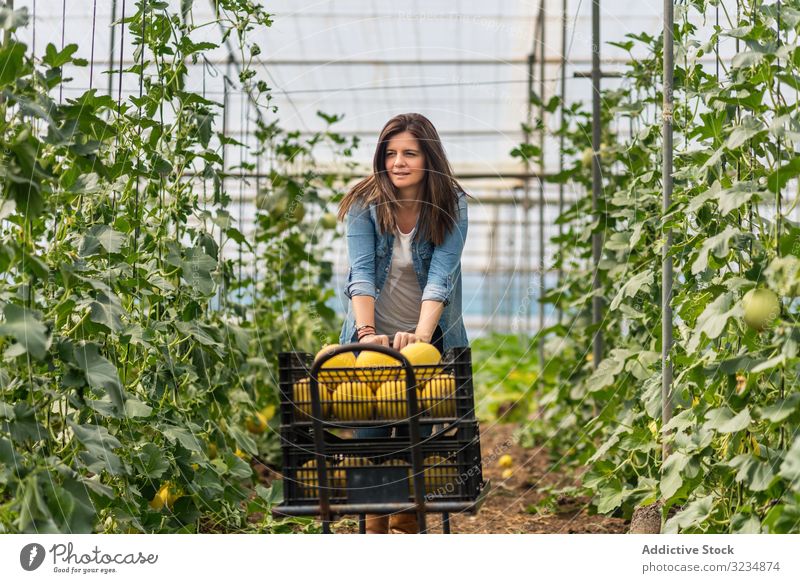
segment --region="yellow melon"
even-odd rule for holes
[[[304,463],[298,470],[296,476],[296,480],[300,488],[301,496],[308,498],[319,498],[318,484],[319,484],[316,459],[312,458]],[[345,475],[342,469],[328,467],[327,477],[329,484],[329,494],[331,497],[338,496],[345,483]]]
[[[402,371],[399,360],[385,354],[370,350],[365,345],[365,349],[360,352],[355,362],[355,374],[358,379],[369,382],[382,382],[392,379],[396,379]],[[394,367],[392,368],[379,368],[381,367]]]
[[[447,466],[450,464],[444,457],[435,454],[424,458],[423,463],[426,494],[438,495],[440,496],[449,493],[448,485],[454,480],[455,468]]]
[[[454,417],[456,413],[455,399],[456,385],[455,377],[449,374],[440,374],[435,376],[425,383],[422,392],[422,409],[428,412],[425,414],[435,418],[442,417]]]
[[[378,416],[383,419],[402,419],[408,417],[408,412],[406,396],[406,382],[398,380],[390,380],[381,384],[376,393],[376,405]]]
[[[431,344],[424,342],[415,342],[406,346],[400,351],[409,361],[414,366],[418,384],[422,385],[426,381],[438,373],[441,367],[426,365],[439,365],[441,360],[441,355],[438,349]]]
[[[355,365],[356,359],[353,352],[344,352],[336,355],[329,359],[323,364],[318,376],[318,381],[326,383],[335,382],[343,382],[351,379],[351,372],[346,370],[338,371],[326,371],[326,369],[352,369]],[[326,345],[315,355],[315,361],[319,359],[331,350],[339,346],[339,344]]]
[[[373,418],[374,411],[375,399],[371,386],[367,383],[355,381],[351,381],[339,384],[336,390],[331,397],[331,412],[334,417],[341,421],[366,420]]]
[[[294,383],[293,388],[294,403],[299,411],[298,418],[303,419],[310,419],[312,415],[311,390],[311,382],[310,378],[304,378]],[[330,406],[332,392],[336,389],[336,383],[318,383],[320,398],[323,414],[323,419],[327,416]]]

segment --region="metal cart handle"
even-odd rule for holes
[[[420,440],[419,411],[417,397],[415,373],[409,360],[399,351],[382,345],[367,343],[350,343],[326,350],[313,364],[310,371],[310,388],[318,478],[319,482],[320,514],[323,525],[323,532],[329,532],[329,525],[331,517],[327,470],[325,460],[325,447],[322,423],[322,409],[317,378],[320,370],[325,363],[336,355],[349,352],[361,352],[367,350],[382,353],[399,361],[406,372],[406,393],[409,415],[409,434],[411,441],[411,458],[414,477],[414,491],[417,519],[420,532],[426,532],[425,490],[422,453]]]

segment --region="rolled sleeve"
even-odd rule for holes
[[[428,300],[441,301],[447,306],[460,265],[461,257],[465,243],[468,229],[468,214],[466,193],[461,192],[458,198],[458,214],[455,227],[448,234],[442,244],[435,247],[431,260],[427,280],[422,297],[422,301]]]
[[[347,213],[346,220],[346,238],[350,270],[344,294],[351,299],[353,296],[366,295],[376,298],[375,267],[375,227],[370,215],[368,206],[361,206],[354,204]]]

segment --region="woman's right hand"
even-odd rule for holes
[[[389,340],[388,335],[381,335],[371,334],[366,336],[359,340],[359,343],[368,343],[377,344],[389,347]]]

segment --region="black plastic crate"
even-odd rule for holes
[[[378,441],[348,439],[340,440],[328,434],[325,446],[325,461],[328,485],[326,489],[330,505],[399,503],[408,507],[414,505],[414,470],[411,445],[408,439],[395,438]],[[483,486],[479,442],[477,438],[465,444],[446,431],[420,441],[425,502],[429,504],[448,502],[466,507],[479,498]],[[283,465],[285,505],[312,508],[311,514],[318,514],[320,481],[317,470],[317,461],[313,437],[305,432],[284,433],[284,460]]]
[[[474,412],[471,354],[469,347],[456,347],[445,352],[438,366],[412,366],[398,351],[377,345],[351,344],[335,348],[315,365],[311,354],[296,352],[279,353],[279,369],[284,486],[284,503],[275,509],[276,514],[321,515],[325,524],[334,515],[374,512],[416,511],[424,529],[424,512],[476,511],[483,499],[487,485],[483,482],[478,427]],[[336,354],[372,350],[397,359],[401,365],[363,369],[323,367]],[[355,428],[381,427],[391,430],[406,429],[405,434],[391,437],[358,438],[353,436]],[[339,392],[342,384],[347,384],[344,394],[330,393],[330,387]]]
[[[315,384],[320,396],[321,413],[320,418],[325,428],[335,428],[395,425],[399,422],[406,423],[410,406],[405,394],[406,387],[410,384],[417,387],[419,423],[428,425],[475,419],[470,348],[455,347],[445,352],[439,365],[411,366],[415,378],[409,384],[404,367],[386,366],[369,369],[335,368],[323,368],[314,380],[311,374],[313,355],[301,352],[279,353],[279,375],[281,402],[281,421],[284,426],[310,427],[314,420],[311,392]],[[346,346],[358,347],[359,351],[365,349],[365,345],[353,344]],[[385,349],[397,355],[396,351]]]

